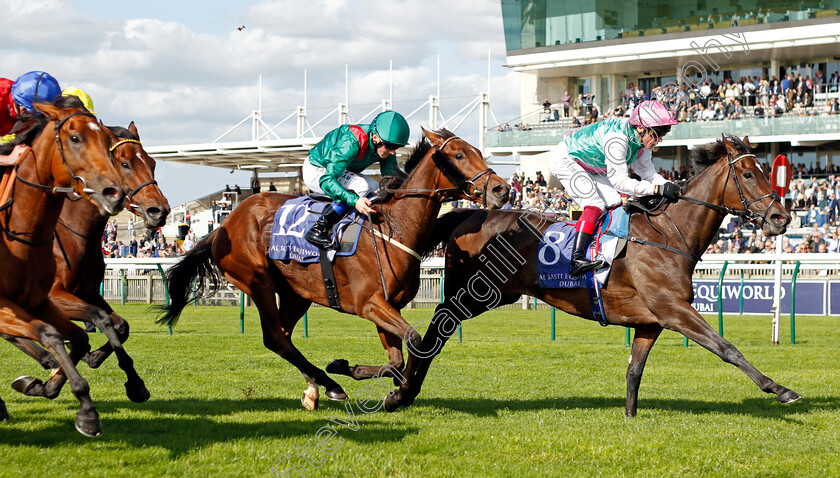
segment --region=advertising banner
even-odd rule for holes
[[[744,280],[743,287],[740,280],[724,280],[722,288],[723,292],[722,301],[723,312],[729,314],[740,312],[743,300],[743,314],[772,314],[774,287],[773,280]],[[796,314],[811,315],[825,315],[829,313],[829,296],[834,297],[831,314],[840,314],[840,281],[810,280],[798,280],[796,286],[796,295],[795,300]],[[718,281],[714,279],[694,279],[693,284],[695,298],[693,304],[694,308],[701,313],[718,313]],[[782,283],[781,314],[790,314],[790,283]]]

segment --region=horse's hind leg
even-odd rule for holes
[[[251,297],[259,311],[264,343],[266,347],[276,353],[296,367],[302,374],[308,384],[302,398],[302,403],[307,410],[314,410],[318,407],[319,393],[319,386],[325,386],[327,397],[333,400],[346,400],[347,396],[343,389],[322,370],[311,364],[292,343],[291,337],[295,324],[311,305],[310,301],[301,298],[285,288],[281,294],[281,305],[277,307],[274,291],[263,285],[257,287],[251,287]]]
[[[637,326],[635,332],[630,361],[627,372],[627,394],[625,414],[628,418],[635,416],[637,411],[638,395],[641,380],[647,358],[652,347],[663,329],[658,325]]]
[[[373,366],[361,365],[349,366],[349,362],[344,359],[333,360],[326,368],[326,372],[349,376],[357,380],[384,377],[393,377],[397,387],[403,379],[402,374],[404,367],[404,359],[402,349],[402,339],[378,326],[377,328],[380,339],[385,349],[389,359],[389,365],[383,366]]]
[[[690,339],[717,355],[726,362],[735,365],[757,384],[762,391],[777,394],[779,402],[786,403],[793,402],[801,398],[799,394],[778,384],[763,374],[750,363],[745,358],[736,347],[719,335],[696,311],[690,304],[680,304],[681,308],[666,315],[658,316],[661,324],[667,328],[681,333]]]

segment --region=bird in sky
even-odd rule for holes
[[[246,28],[243,24],[243,26],[241,26],[237,28],[235,28],[239,31],[241,31],[245,29]]]

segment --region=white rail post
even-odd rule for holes
[[[302,106],[297,106],[297,138],[302,138],[306,129],[306,109]]]
[[[782,288],[781,284],[782,274],[782,260],[777,260],[775,263],[774,274],[774,287],[772,332],[771,343],[777,345],[779,344],[779,329],[781,309],[781,298]],[[776,238],[776,250],[777,254],[781,254],[783,251],[783,244],[782,235],[778,235]]]
[[[479,125],[479,129],[478,133],[479,141],[478,149],[484,154],[486,143],[485,137],[487,121],[487,115],[489,108],[489,94],[486,92],[480,92],[480,102]]]

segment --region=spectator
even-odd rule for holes
[[[276,192],[277,190],[273,183],[274,182],[270,182],[268,191],[271,192]]]
[[[261,187],[260,183],[257,177],[253,177],[251,182],[251,186],[252,194],[256,194],[260,193]]]

